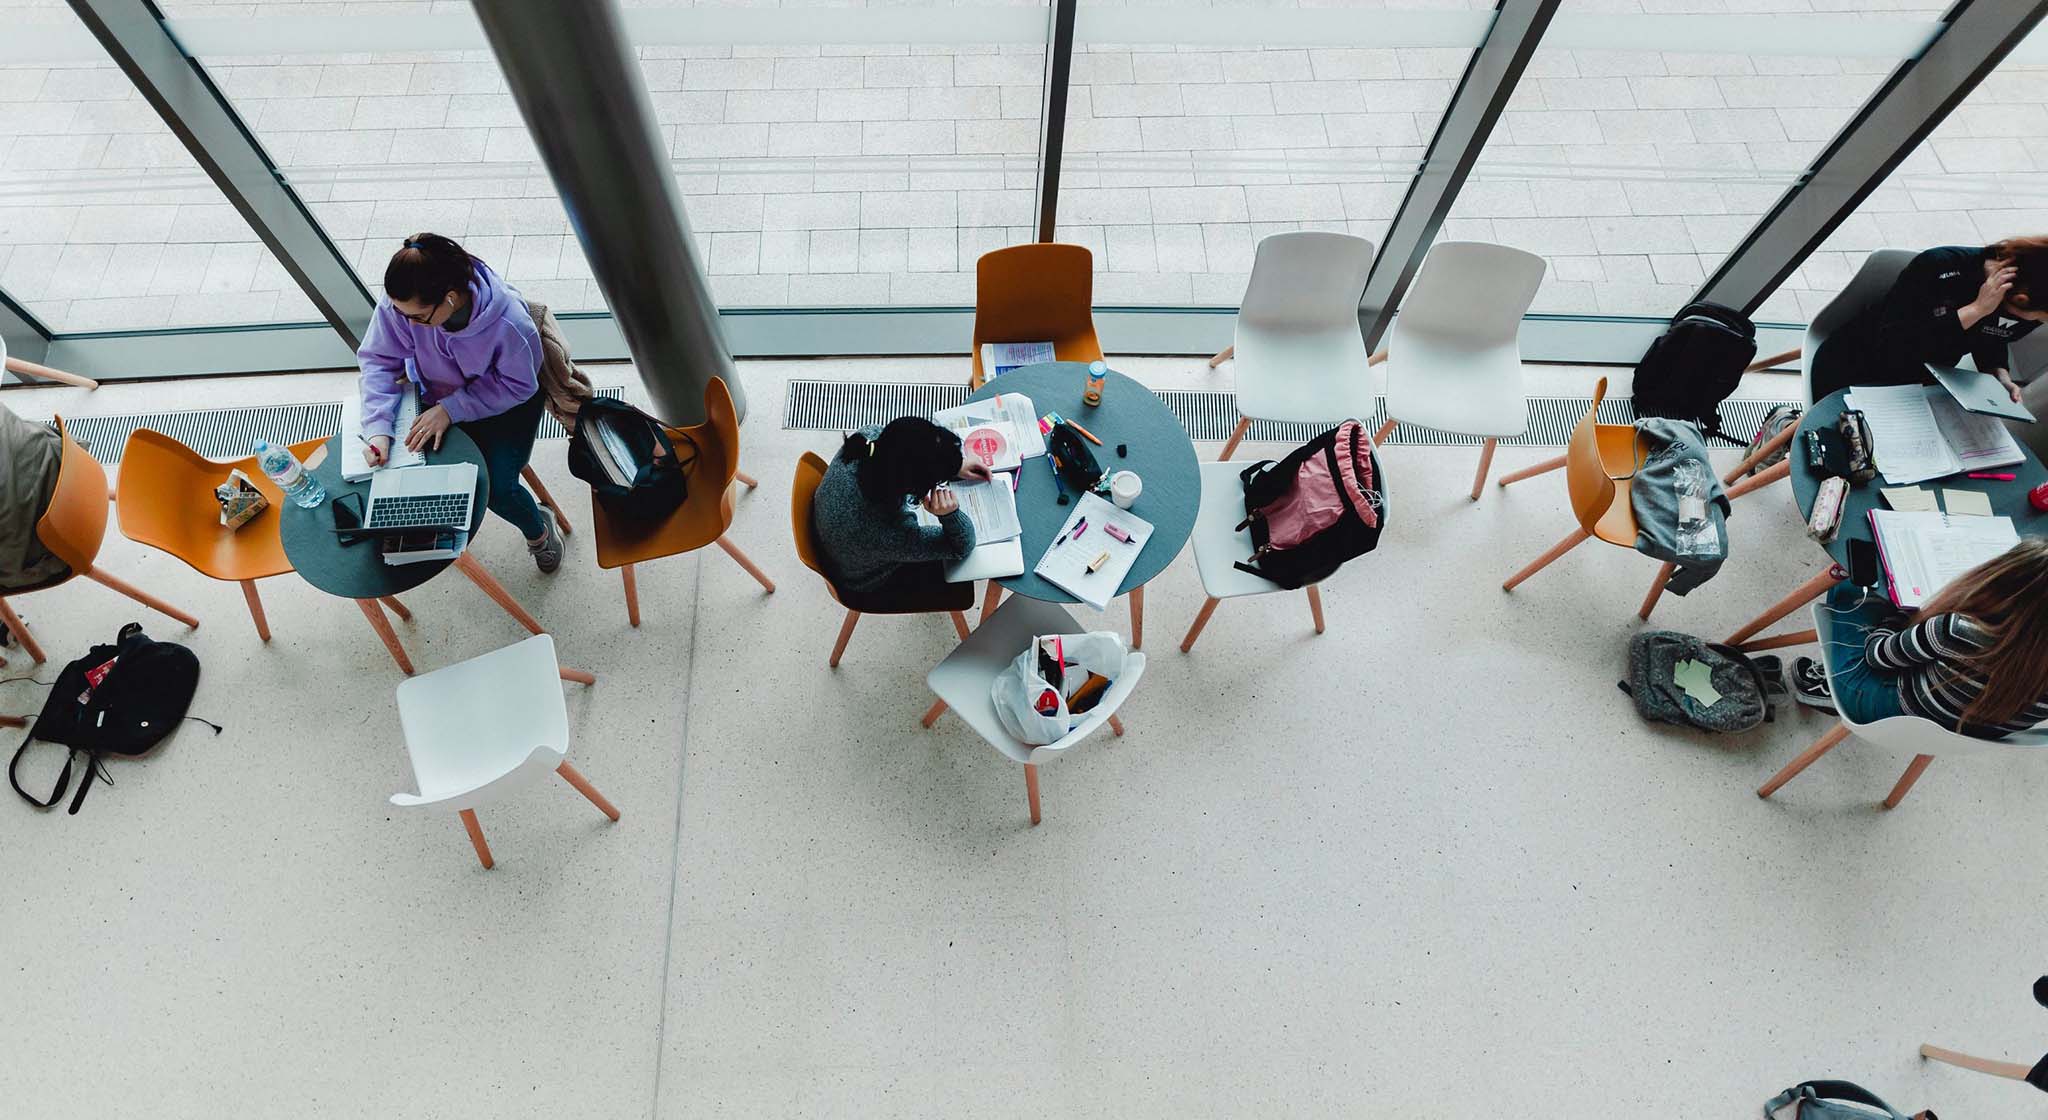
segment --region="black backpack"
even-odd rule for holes
[[[1756,355],[1755,327],[1748,318],[1731,308],[1705,301],[1689,304],[1674,317],[1664,334],[1653,342],[1634,370],[1632,394],[1636,417],[1661,417],[1696,422],[1705,434],[1737,442],[1721,430],[1718,407],[1738,386],[1743,373]]]
[[[1384,528],[1387,511],[1383,483],[1370,441],[1359,421],[1349,420],[1306,443],[1281,460],[1255,463],[1241,472],[1247,514],[1237,529],[1249,528],[1255,552],[1249,562],[1237,561],[1234,566],[1291,590],[1323,581],[1349,560],[1374,550]],[[1273,538],[1271,516],[1286,509],[1284,522],[1297,530],[1304,520],[1302,509],[1288,507],[1304,501],[1315,506],[1321,515],[1307,519],[1324,523],[1305,539],[1280,542]],[[1334,481],[1347,477],[1364,496],[1366,508],[1360,508],[1349,487]],[[1304,475],[1305,464],[1317,467]]]
[[[9,781],[20,797],[41,808],[53,808],[69,786],[76,754],[83,752],[89,757],[86,772],[67,810],[76,815],[95,778],[111,783],[100,764],[103,754],[142,755],[179,727],[195,694],[200,667],[196,656],[185,646],[149,639],[135,622],[121,628],[115,644],[96,646],[62,670],[29,734],[10,762]],[[37,740],[69,748],[64,766],[47,801],[24,791],[17,772],[25,752]]]
[[[679,440],[688,450],[687,458],[679,456],[676,443],[657,419],[631,405],[611,398],[597,397],[581,402],[566,455],[571,474],[590,485],[596,499],[609,512],[624,518],[642,520],[663,517],[682,505],[687,497],[687,471],[695,464],[696,448],[686,435]]]

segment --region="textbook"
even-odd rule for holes
[[[2011,518],[1873,509],[1868,513],[1894,604],[1904,609],[1918,609],[1955,579],[1984,561],[1997,557],[2020,542]]]

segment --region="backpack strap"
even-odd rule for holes
[[[1764,722],[1775,722],[1772,692],[1764,675],[1754,659],[1734,646],[1725,643],[1709,642],[1704,644],[1706,648],[1731,659],[1744,667],[1753,679],[1764,708]],[[1841,1082],[1846,1085],[1851,1083]]]
[[[32,732],[22,743],[13,756],[9,768],[9,779],[14,791],[31,804],[44,809],[52,808],[66,791],[71,779],[76,748],[68,748],[65,765],[57,780],[53,791],[47,800],[41,800],[26,791],[19,782],[17,771],[20,761],[28,749],[36,740]],[[77,807],[75,802],[70,812],[76,813]],[[83,786],[78,796],[83,797]]]

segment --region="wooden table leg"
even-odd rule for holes
[[[413,675],[414,668],[391,626],[376,601],[371,599],[354,600],[404,674]]]
[[[13,716],[7,715],[0,715],[0,726],[19,728],[28,726],[29,721],[24,717]]]
[[[1141,584],[1129,593],[1132,633],[1131,648],[1135,650],[1142,649],[1144,610],[1144,588]]]
[[[1226,347],[1208,360],[1209,368],[1214,369],[1234,356],[1234,344]]]
[[[59,370],[17,358],[5,358],[4,367],[6,371],[25,378],[35,378],[95,390],[99,382],[85,376]]]
[[[1036,765],[1028,763],[1024,765],[1026,790],[1031,824],[1035,826],[1041,822],[1039,781]]]
[[[948,706],[944,700],[938,700],[928,709],[921,719],[921,725],[927,729],[931,728],[946,710]]]
[[[46,660],[43,650],[36,642],[29,630],[12,608],[5,597],[0,597],[0,624],[4,624],[24,650],[30,655],[33,661],[41,663]]]
[[[470,809],[462,809],[459,814],[469,838],[484,869],[489,870],[494,867],[494,861],[474,811]]]
[[[1560,455],[1526,468],[1505,474],[1497,479],[1497,485],[1502,487],[1563,468],[1566,463],[1566,456]]]
[[[377,600],[402,621],[411,621],[413,614],[394,596],[383,596]]]
[[[1483,485],[1491,466],[1497,443],[1496,438],[1488,437],[1484,441],[1477,471],[1470,494],[1470,500],[1475,502],[1479,500],[1483,491]]]
[[[634,564],[625,564],[621,569],[625,600],[630,625],[636,628],[640,626],[641,620]]]
[[[1325,630],[1323,607],[1319,584],[1309,584],[1306,589],[1308,599],[1311,609],[1315,633],[1322,634]]]
[[[967,640],[970,635],[970,630],[964,612],[958,610],[949,612],[949,616],[954,626],[957,636],[963,641]]]
[[[240,580],[240,585],[260,639],[265,642],[270,642],[271,636],[264,611],[255,582],[251,580]]]
[[[615,822],[620,819],[620,811],[607,799],[565,759],[557,768],[557,773],[610,819]]]
[[[1003,593],[1002,584],[990,579],[978,623],[986,623],[999,604]]]
[[[1817,598],[1845,579],[1848,574],[1838,566],[1832,564],[1770,607],[1727,639],[1727,644],[1739,646],[1752,636]]]
[[[1111,714],[1107,720],[1114,735],[1121,738],[1125,733],[1123,724],[1117,715]]]
[[[734,474],[735,479],[745,485],[750,489],[757,489],[759,484],[755,478],[745,472],[735,469]]]
[[[456,557],[453,564],[513,617],[532,633],[537,635],[545,632],[539,624],[467,550]]]
[[[1751,653],[1818,642],[1817,630],[1811,629],[1807,630],[1771,636],[1746,642],[1737,647],[1741,652]]]
[[[1219,598],[1207,597],[1180,647],[1183,653],[1187,653],[1203,631],[1220,602]]]

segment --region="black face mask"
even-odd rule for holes
[[[458,311],[453,314],[442,325],[442,329],[451,333],[458,332],[465,328],[471,320],[474,307],[474,299],[471,299]]]

